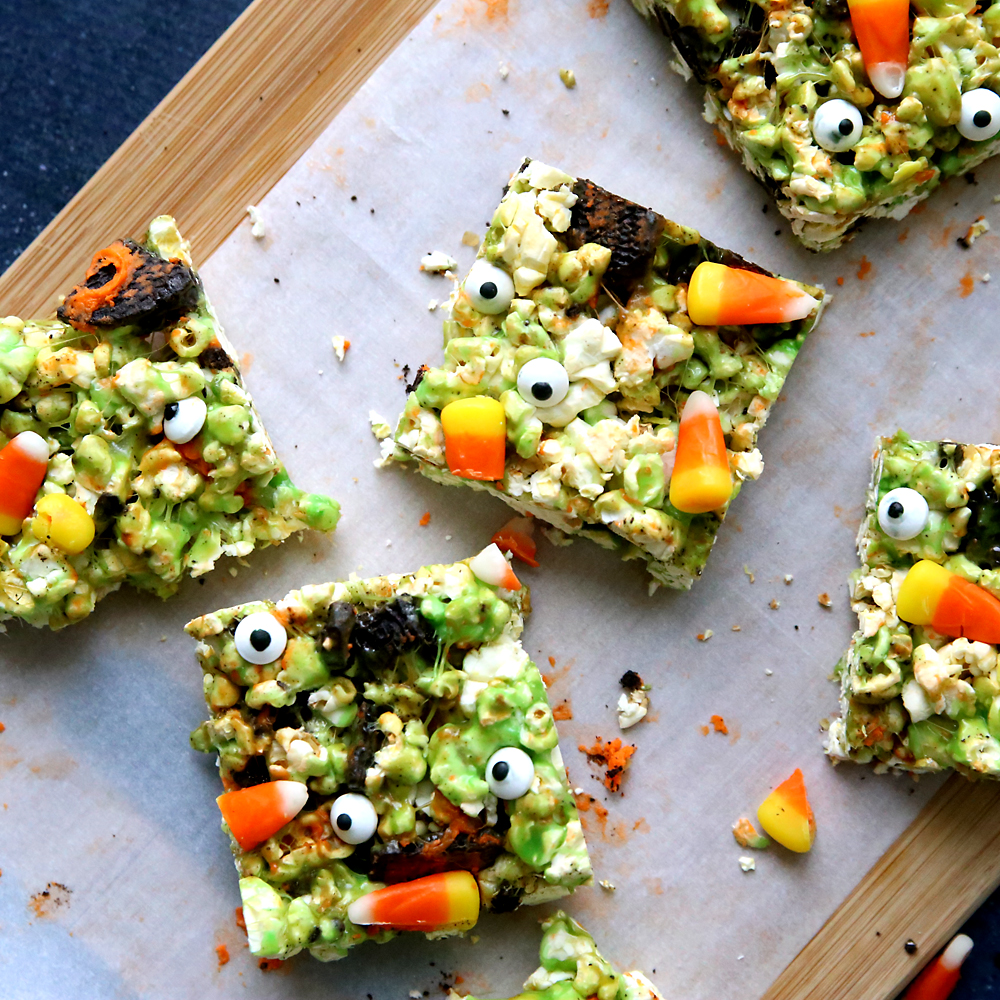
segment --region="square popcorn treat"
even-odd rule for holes
[[[555,168],[528,159],[510,181],[473,267],[454,295],[445,329],[445,360],[439,368],[421,367],[395,432],[393,459],[416,463],[421,473],[439,482],[483,489],[569,535],[581,535],[628,558],[643,558],[655,582],[684,590],[701,574],[728,506],[746,480],[758,478],[764,465],[756,440],[803,340],[819,318],[824,292],[777,277],[702,238],[699,233]]]
[[[723,9],[713,0],[632,0],[639,11],[656,20],[671,41],[677,57],[675,68],[705,87],[705,119],[721,133],[746,166],[773,195],[796,236],[812,251],[838,248],[866,218],[902,218],[944,180],[967,173],[998,151],[1000,126],[1000,5],[977,5],[969,0],[913,0],[914,18],[907,0],[739,0]]]
[[[251,952],[258,957],[285,958],[305,948],[321,960],[335,960],[369,938],[383,943],[405,929],[437,936],[463,932],[475,924],[481,908],[498,912],[552,900],[592,880],[579,814],[558,747],[558,737],[540,673],[520,645],[523,591],[512,573],[498,587],[486,561],[478,557],[467,562],[427,567],[411,574],[304,587],[276,603],[258,602],[210,614],[191,622],[211,717],[191,735],[194,748],[217,753],[225,793],[218,800],[236,861]]]
[[[829,727],[828,752],[833,759],[875,763],[879,769],[933,772],[953,768],[969,776],[1000,777],[1000,679],[997,668],[997,646],[1000,642],[1000,506],[996,476],[1000,471],[1000,446],[970,445],[946,441],[915,441],[900,430],[894,437],[878,439],[873,462],[873,474],[858,540],[861,568],[851,575],[851,601],[860,625],[838,669],[841,690],[841,716]]]
[[[330,532],[339,520],[338,504],[323,495],[304,493],[292,484],[274,450],[239,373],[235,352],[223,333],[172,217],[155,218],[143,245],[122,239],[97,252],[83,281],[64,299],[54,319],[26,321],[10,316],[0,320],[0,623],[14,617],[33,625],[60,628],[88,616],[102,597],[127,583],[165,598],[176,592],[183,577],[206,574],[222,555],[243,556],[309,527]]]

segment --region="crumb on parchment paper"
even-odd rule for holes
[[[769,607],[773,610],[777,610],[780,609],[780,602],[773,597],[769,603]]]
[[[230,961],[230,956],[226,944],[222,943],[215,946],[215,951],[217,955],[218,967],[220,968],[225,965]]]
[[[351,341],[342,336],[338,335],[333,335],[331,339],[332,346],[338,361],[343,362],[347,351],[351,345]]]
[[[742,871],[746,873],[755,871],[755,859],[750,856],[740,856],[739,863]]]
[[[749,581],[752,585],[755,581],[755,576],[749,567],[748,564],[744,564],[743,569],[744,574],[749,578]]]
[[[817,601],[824,608],[830,609],[832,605],[832,601],[829,594],[825,592],[818,594]]]
[[[38,918],[45,918],[54,916],[56,911],[69,906],[72,890],[60,883],[54,882],[49,882],[45,889],[31,896],[28,905]]]
[[[559,78],[567,89],[573,89],[576,85],[576,79],[574,71],[568,68],[564,68],[559,71]]]
[[[783,578],[785,585],[792,585],[794,578],[792,574],[785,574]]]
[[[970,249],[977,239],[991,228],[989,223],[984,216],[980,216],[972,222],[963,236],[959,237],[956,241],[961,248],[965,249]]]
[[[578,749],[587,756],[589,763],[599,765],[606,770],[602,782],[609,791],[618,792],[624,774],[636,749],[635,745],[623,745],[620,737],[605,743],[600,736],[596,736],[594,744],[590,748],[580,743]]]
[[[620,729],[625,730],[641,721],[648,714],[649,702],[648,693],[650,686],[643,683],[642,679],[634,670],[627,670],[620,679],[619,683],[623,690],[619,697],[616,707]]]
[[[614,892],[616,890],[616,886],[608,880],[600,880],[599,883],[600,887],[605,890],[610,892]]]
[[[457,261],[445,252],[437,250],[438,251],[430,251],[420,260],[420,270],[428,273],[441,274],[456,269],[458,265]]]
[[[729,731],[722,716],[717,714],[711,716],[709,720],[716,733],[720,733],[724,735],[728,735]]]
[[[741,817],[731,826],[734,838],[740,847],[755,849],[766,849],[770,844],[769,839],[758,832],[749,818]]]
[[[430,524],[431,520],[431,515],[430,511],[426,511],[419,520],[418,524],[422,527],[425,527]]]
[[[474,232],[466,230],[463,234],[461,241],[463,245],[478,249],[480,242],[480,237]]]
[[[697,634],[696,639],[701,642],[707,642],[714,634],[713,630],[709,629],[705,629],[702,633]]]
[[[251,235],[256,239],[261,240],[266,234],[265,225],[259,208],[254,205],[247,205],[246,209],[251,225]]]

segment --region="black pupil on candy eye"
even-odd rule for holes
[[[504,761],[498,761],[493,767],[492,772],[494,779],[498,781],[502,781],[506,779],[510,770],[510,766],[508,762]]]
[[[978,110],[973,117],[973,124],[979,128],[984,128],[990,125],[992,118],[991,114],[985,110]]]
[[[845,118],[840,121],[838,128],[839,131],[842,136],[848,136],[854,131],[854,123],[849,119]]]
[[[492,300],[498,293],[497,285],[491,281],[486,281],[481,284],[480,289],[480,294],[482,298]]]
[[[164,410],[164,418],[167,420],[172,420],[177,416],[179,409],[177,402],[172,402],[167,404]]]
[[[250,636],[250,643],[253,648],[259,652],[264,650],[270,645],[272,640],[269,632],[264,629],[254,629]]]
[[[531,390],[536,399],[541,400],[547,400],[553,395],[553,387],[548,382],[537,382],[532,385]]]
[[[346,813],[342,813],[337,816],[336,822],[337,828],[343,831],[351,830],[352,822],[351,816]]]
[[[893,501],[888,507],[887,513],[890,518],[897,519],[904,513],[904,506],[898,501]]]

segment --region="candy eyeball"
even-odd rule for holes
[[[509,273],[481,258],[474,263],[463,284],[466,293],[473,307],[480,312],[493,315],[506,312],[514,298],[514,287],[512,279]]]
[[[568,375],[563,365],[551,358],[540,357],[528,361],[520,369],[517,379],[518,392],[524,400],[538,407],[547,407],[557,405],[567,396],[569,385]]]
[[[378,824],[378,816],[372,803],[365,796],[355,793],[346,793],[337,797],[331,805],[330,820],[336,835],[347,844],[356,845],[364,843],[374,835]]]
[[[163,431],[166,438],[172,442],[182,444],[189,442],[201,431],[207,417],[207,405],[202,397],[194,396],[175,402],[168,403],[164,409],[163,420]]]
[[[486,778],[490,791],[500,799],[507,800],[517,799],[528,792],[534,779],[534,765],[530,755],[516,747],[505,747],[495,752],[489,759],[486,769]]]
[[[853,104],[841,99],[833,99],[822,104],[815,110],[812,127],[813,137],[821,147],[831,152],[844,152],[855,146],[861,137],[863,124],[861,114]]]
[[[287,633],[281,623],[270,613],[262,612],[249,615],[241,620],[235,630],[235,642],[236,650],[243,659],[253,664],[262,665],[272,663],[281,657],[287,645]]]
[[[908,540],[913,538],[923,530],[929,518],[929,507],[925,498],[914,489],[903,487],[890,490],[881,500],[878,507],[878,518],[881,529],[890,537],[897,540]]]
[[[978,88],[963,94],[961,101],[961,116],[957,126],[959,133],[966,139],[980,141],[991,139],[1000,131],[1000,97],[994,91],[984,88]]]

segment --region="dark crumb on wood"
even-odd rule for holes
[[[904,943],[904,948],[907,953],[911,955],[916,953],[918,949],[918,946],[914,940],[909,939]]]

